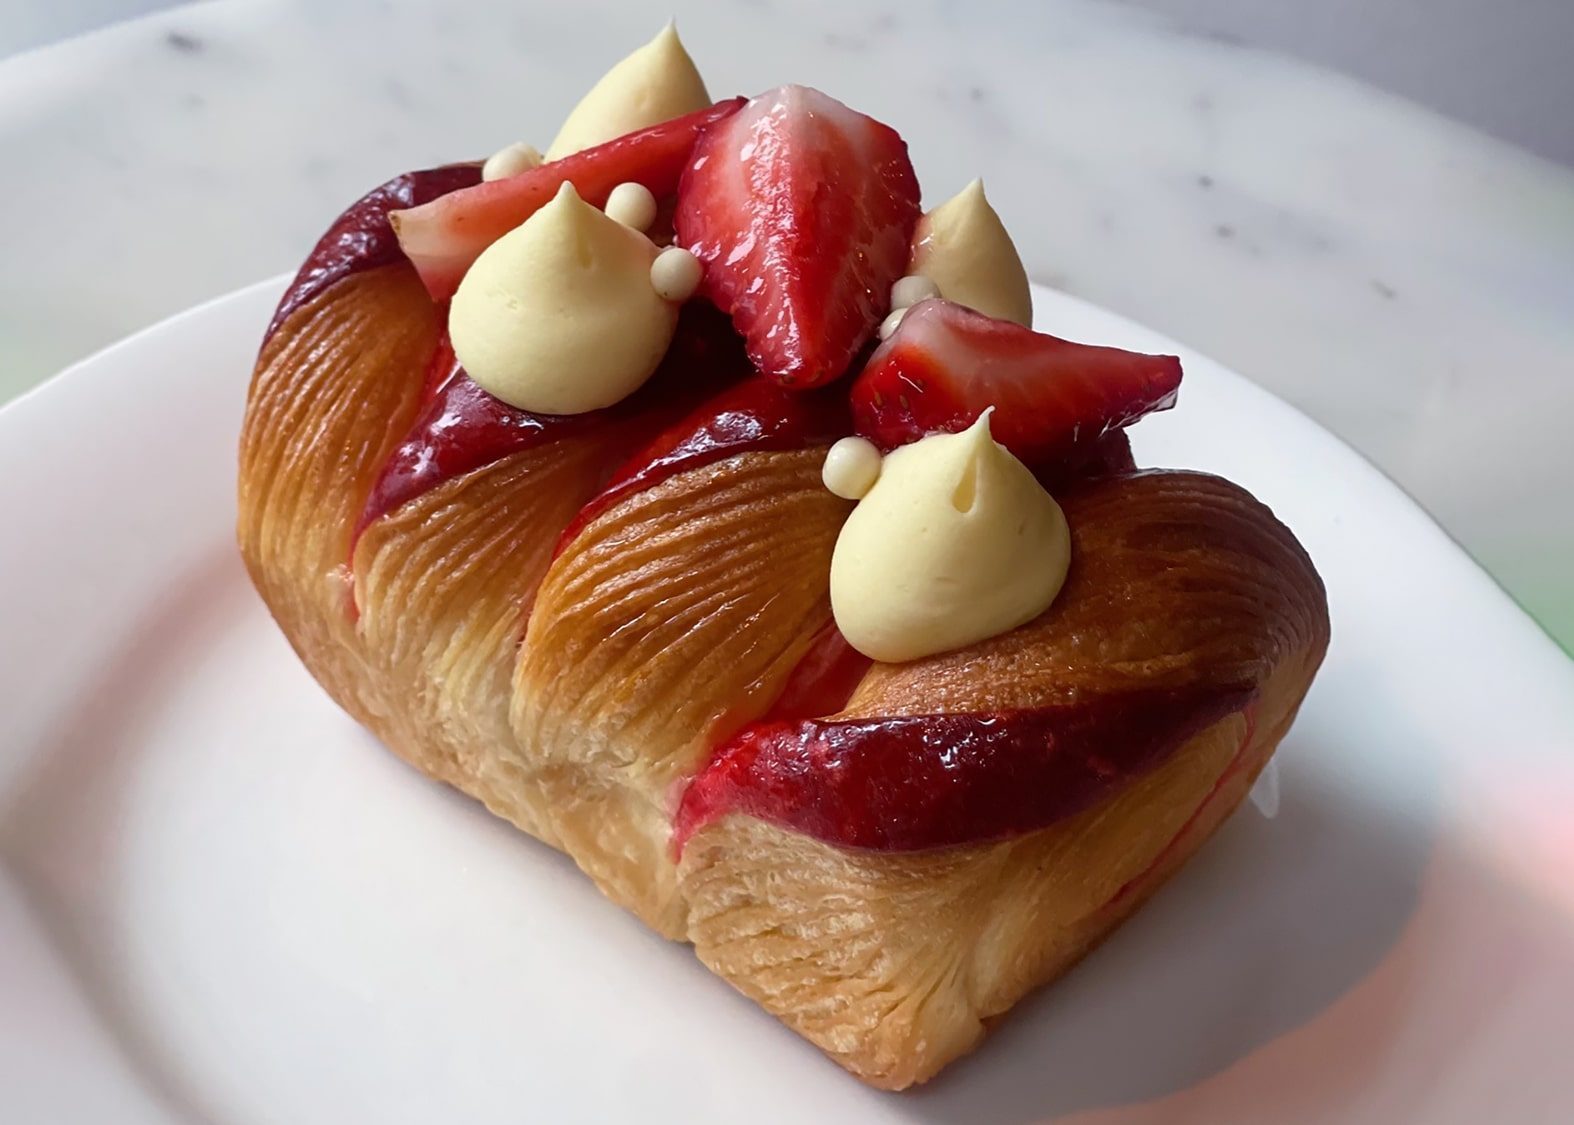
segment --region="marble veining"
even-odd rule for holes
[[[993,11],[957,0],[793,1],[670,2],[713,93],[751,92],[788,79],[813,84],[902,128],[932,204],[982,174],[1035,279],[1105,304],[1208,352],[1299,406],[1360,449],[1405,486],[1565,643],[1574,639],[1573,445],[1562,432],[1574,405],[1574,174],[1362,85],[1239,44],[1184,34],[1135,10],[1094,0],[1046,0]],[[0,278],[0,398],[146,323],[260,277],[291,269],[342,204],[396,171],[489,152],[517,138],[543,145],[574,100],[611,60],[646,38],[666,13],[629,0],[546,7],[485,0],[460,6],[341,0],[235,0],[171,11],[0,63],[0,200],[10,217]]]

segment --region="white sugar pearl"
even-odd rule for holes
[[[698,289],[702,276],[702,265],[695,255],[682,247],[668,247],[660,252],[653,261],[650,270],[651,283],[657,294],[665,300],[677,302],[687,300]]]
[[[843,499],[858,500],[867,494],[877,481],[881,471],[882,459],[877,447],[865,438],[851,436],[838,440],[828,451],[822,470],[822,480],[830,491]]]
[[[510,177],[531,170],[544,162],[540,152],[532,146],[521,142],[512,144],[498,151],[486,160],[482,168],[482,181],[491,181]]]
[[[657,211],[657,202],[651,191],[643,185],[635,182],[625,182],[615,186],[609,194],[604,210],[608,217],[634,230],[643,231],[648,229],[654,221]]]
[[[894,308],[882,322],[878,329],[878,335],[881,340],[889,339],[896,331],[907,311],[907,306]]]
[[[939,286],[931,279],[921,274],[913,274],[902,277],[893,284],[891,292],[891,305],[893,309],[906,308],[928,298],[940,296]]]

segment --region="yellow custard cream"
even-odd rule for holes
[[[903,662],[964,647],[1024,625],[1049,607],[1064,583],[1070,560],[1070,531],[1060,507],[1021,462],[990,437],[988,412],[961,434],[934,434],[888,453],[873,484],[846,521],[834,548],[829,589],[836,623],[852,647],[877,661]]]
[[[945,298],[991,316],[1032,327],[1032,299],[1026,272],[1014,245],[997,213],[985,198],[982,181],[975,179],[957,196],[922,216],[915,232],[909,274],[930,279]]]
[[[680,306],[661,297],[651,285],[651,268],[658,250],[646,237],[581,200],[571,184],[564,184],[552,201],[484,251],[466,273],[452,299],[448,326],[456,357],[473,380],[492,395],[520,409],[548,414],[575,414],[612,405],[637,389],[655,370],[671,342]]]
[[[629,133],[703,108],[713,103],[693,62],[680,41],[671,22],[653,40],[616,64],[583,98],[570,113],[545,155],[549,162]]]

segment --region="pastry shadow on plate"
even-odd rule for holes
[[[970,1056],[908,1097],[908,1116],[916,1122],[1017,1125],[1149,1102],[1197,1085],[1314,1019],[1352,991],[1388,958],[1412,919],[1434,848],[1437,778],[1417,778],[1416,805],[1402,817],[1339,788],[1309,764],[1326,760],[1311,706],[1280,747],[1283,795],[1276,819],[1266,819],[1248,803],[1148,905],[1059,983],[1027,999],[994,1029],[992,1049]]]

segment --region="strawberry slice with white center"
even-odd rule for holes
[[[417,207],[391,212],[389,218],[400,244],[435,300],[450,297],[468,268],[485,248],[550,202],[564,182],[571,182],[582,199],[600,208],[613,188],[623,182],[641,183],[660,200],[674,195],[698,138],[707,127],[735,113],[745,102],[740,96],[503,179],[479,183]]]
[[[674,221],[678,243],[692,251],[705,266],[701,292],[732,317],[758,370],[785,385],[807,389],[841,376],[888,309],[891,284],[903,274],[919,209],[919,190],[905,144],[895,131],[814,89],[788,85],[762,94],[702,136],[680,187]]]
[[[960,432],[992,405],[991,429],[994,439],[1035,470],[1081,456],[1106,433],[1128,425],[1145,414],[1174,406],[1182,374],[1179,358],[1074,343],[988,316],[937,297],[920,302],[906,313],[894,334],[877,348],[850,390],[856,430],[885,451],[935,432]]]

